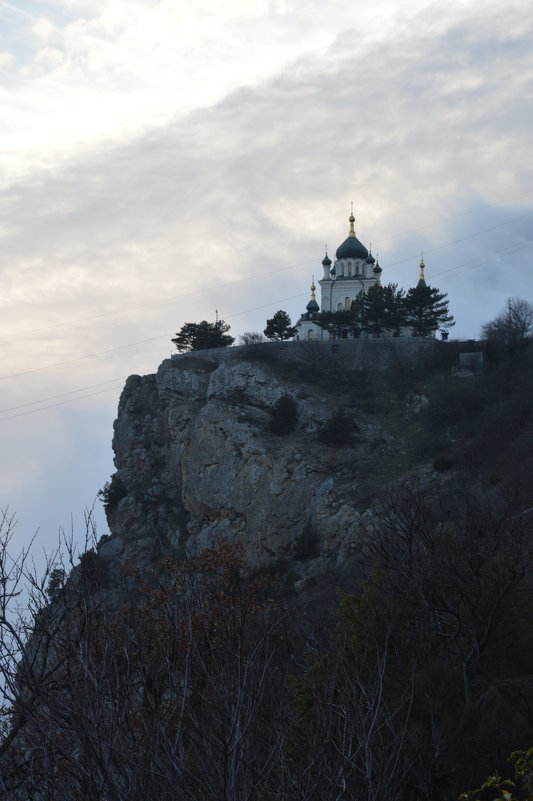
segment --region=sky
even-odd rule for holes
[[[37,553],[53,550],[61,529],[83,541],[85,510],[94,506],[98,534],[107,532],[97,495],[113,471],[111,440],[120,391],[128,374],[151,374],[174,349],[170,339],[185,322],[224,318],[237,338],[243,331],[262,331],[267,318],[284,308],[295,322],[308,300],[312,276],[320,277],[325,245],[331,255],[348,234],[350,203],[354,202],[356,236],[379,257],[383,280],[407,288],[416,282],[422,252],[429,284],[447,292],[456,322],[452,337],[475,338],[511,296],[533,300],[533,162],[530,149],[533,120],[533,0],[448,0],[376,0],[371,4],[353,0],[114,0],[0,1],[0,507],[16,518],[15,545],[33,541]]]

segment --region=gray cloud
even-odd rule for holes
[[[448,292],[457,321],[456,335],[471,336],[500,309],[508,294],[532,298],[533,168],[529,157],[533,85],[532,22],[521,2],[485,4],[482,9],[456,5],[448,12],[436,6],[403,23],[394,37],[361,41],[355,30],[344,31],[329,49],[310,54],[263,84],[234,91],[219,104],[176,119],[125,144],[100,147],[54,171],[44,169],[0,194],[3,216],[0,243],[1,308],[0,337],[43,326],[40,334],[2,339],[5,374],[159,336],[161,340],[4,382],[5,406],[78,386],[151,369],[172,350],[167,335],[189,319],[213,318],[216,307],[235,331],[260,330],[276,308],[286,308],[294,318],[305,306],[312,272],[319,276],[324,243],[333,251],[346,235],[350,199],[355,201],[357,234],[380,255],[384,278],[408,286],[417,280],[420,251],[424,251],[428,280]],[[98,409],[110,432],[117,397],[101,397],[84,408]],[[65,429],[57,435],[78,452],[84,448],[84,434]],[[34,492],[34,477],[10,487],[14,498]],[[36,460],[55,462],[45,438],[34,449]],[[60,322],[107,314],[71,327],[45,328]],[[95,472],[103,464],[91,454]],[[29,426],[38,444],[38,426]]]

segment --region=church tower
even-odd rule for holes
[[[357,237],[355,231],[355,219],[352,208],[349,220],[349,229],[348,236],[337,249],[334,264],[326,252],[322,264],[323,276],[318,282],[321,290],[320,307],[316,304],[314,279],[311,290],[312,292],[311,301],[313,308],[311,312],[308,304],[304,313],[296,324],[297,331],[296,339],[326,339],[330,336],[313,321],[318,312],[333,312],[350,309],[353,301],[361,291],[366,293],[370,287],[381,283],[381,267],[372,254]]]
[[[324,276],[319,282],[321,289],[321,311],[329,311],[333,312],[350,308],[352,302],[362,289],[366,293],[371,286],[380,282],[381,269],[369,250],[360,242],[355,233],[353,208],[349,218],[350,227],[348,236],[341,245],[337,248],[335,261],[332,267],[328,255],[322,262]]]

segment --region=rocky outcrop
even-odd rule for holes
[[[286,559],[342,562],[359,547],[360,517],[366,513],[372,488],[367,479],[367,464],[378,457],[380,451],[398,447],[374,420],[358,410],[348,411],[345,442],[333,445],[324,442],[318,434],[339,406],[340,371],[331,373],[337,380],[307,381],[301,378],[318,369],[315,348],[311,362],[308,350],[292,351],[270,344],[259,349],[241,348],[178,355],[163,362],[155,375],[129,377],[124,388],[114,429],[113,445],[117,472],[113,482],[121,487],[122,497],[107,510],[112,539],[101,547],[101,555],[145,565],[169,548],[192,555],[221,538],[243,545],[247,558],[256,565]],[[270,433],[270,409],[286,393],[297,403],[297,429],[285,437]],[[328,363],[331,359],[330,348],[320,351]],[[297,359],[286,360],[289,352]]]

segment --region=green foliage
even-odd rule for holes
[[[409,289],[405,298],[404,305],[407,325],[411,327],[413,336],[429,336],[438,329],[447,330],[455,324],[454,318],[449,312],[449,305],[446,293],[440,293],[437,288],[419,284]]]
[[[49,599],[52,601],[57,600],[60,596],[66,584],[66,571],[62,568],[56,568],[51,571],[46,591]]]
[[[295,430],[297,423],[297,406],[293,398],[287,394],[283,394],[280,398],[270,410],[271,417],[270,424],[270,432],[280,435],[286,435]]]
[[[322,442],[335,446],[341,446],[350,444],[353,440],[354,432],[358,432],[358,426],[342,408],[338,408],[332,417],[325,424],[322,428],[319,435]]]
[[[314,528],[308,523],[300,534],[295,540],[293,544],[293,554],[295,559],[302,561],[312,558],[318,554],[318,547],[319,541],[318,534]]]
[[[278,341],[282,341],[290,339],[294,337],[296,333],[296,328],[291,326],[291,320],[286,311],[279,310],[274,314],[273,318],[267,319],[264,331],[264,335],[269,339]]]
[[[92,548],[79,555],[79,564],[80,574],[83,586],[90,592],[106,587],[108,575],[108,569],[107,565],[94,549]]]
[[[127,489],[117,474],[113,474],[110,479],[98,493],[98,497],[103,504],[106,515],[114,510],[121,499],[127,495]]]
[[[180,330],[172,340],[176,345],[178,351],[183,352],[225,347],[229,346],[234,342],[234,338],[227,334],[230,329],[230,325],[223,320],[219,320],[213,323],[204,320],[199,323],[185,323]]]
[[[502,778],[499,774],[489,775],[480,787],[472,791],[461,793],[459,797],[460,801],[533,801],[533,746],[526,750],[516,750],[510,756],[508,761],[514,764],[514,780]]]
[[[344,309],[333,312],[321,312],[316,321],[318,325],[329,332],[332,339],[340,339],[350,335],[356,338],[363,332],[377,336],[387,332],[397,336],[405,326],[411,326],[415,335],[427,336],[439,328],[450,328],[454,323],[453,318],[448,313],[448,303],[444,294],[427,286],[410,289],[407,294],[393,282],[383,286],[378,284],[372,285],[366,293],[362,289],[353,301],[349,310]]]
[[[315,322],[323,329],[328,331],[332,339],[337,339],[346,338],[348,334],[352,330],[354,322],[354,315],[351,310],[341,310],[334,312],[323,312],[318,315]]]

